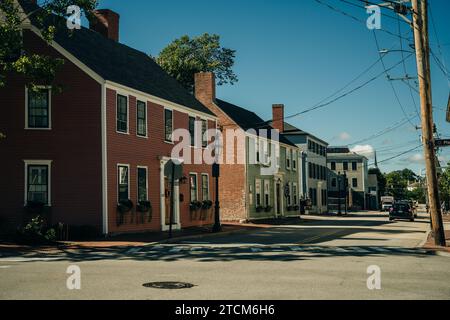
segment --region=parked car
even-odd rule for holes
[[[409,203],[409,201],[399,201],[394,203],[389,212],[389,220],[391,221],[395,219],[405,219],[413,222],[415,220],[415,216],[413,210],[413,209]]]

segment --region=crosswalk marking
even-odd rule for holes
[[[353,249],[352,250],[357,252],[358,253],[370,253],[370,251],[365,249],[366,248],[358,247],[349,247],[349,249]]]
[[[370,249],[378,252],[387,253],[391,251],[380,247],[370,247]]]
[[[256,248],[252,247],[251,250],[253,252],[262,252],[263,250],[259,248]]]

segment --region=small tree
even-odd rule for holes
[[[27,84],[33,88],[35,84],[51,84],[53,81],[58,68],[62,65],[63,60],[40,54],[28,52],[24,46],[22,29],[27,19],[32,20],[34,27],[38,28],[44,40],[50,44],[54,37],[57,31],[62,31],[71,32],[67,27],[65,18],[69,17],[72,13],[67,13],[67,8],[72,5],[78,6],[82,12],[90,19],[93,17],[93,11],[97,5],[97,1],[93,0],[47,0],[38,2],[41,4],[40,9],[24,14],[17,0],[0,0],[0,86],[6,85],[6,74],[11,73],[17,73],[23,75],[27,80]],[[35,1],[29,0],[21,0],[20,3],[27,4]]]
[[[192,38],[186,35],[174,41],[161,51],[159,55],[155,60],[163,69],[180,83],[184,87],[191,92],[193,92],[194,84],[194,74],[200,72],[214,72],[218,81],[218,85],[228,84],[233,84],[239,80],[232,69],[234,64],[235,56],[235,50],[225,48],[220,45],[220,39],[219,35],[206,33],[200,36]]]

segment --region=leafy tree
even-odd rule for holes
[[[450,208],[450,161],[447,165],[447,167],[441,175],[440,174],[439,180],[440,200],[444,202],[445,202],[447,210]]]
[[[37,84],[51,84],[53,81],[58,68],[62,65],[63,60],[54,58],[44,55],[28,52],[24,46],[22,30],[27,19],[33,20],[33,25],[38,28],[44,40],[49,44],[53,39],[56,32],[65,30],[70,32],[66,25],[66,19],[54,19],[55,16],[63,18],[72,15],[67,13],[67,8],[71,5],[77,5],[84,14],[90,19],[93,17],[93,11],[97,5],[97,1],[93,0],[46,0],[40,1],[40,9],[24,14],[16,0],[0,0],[0,87],[6,84],[6,75],[10,73],[16,73],[22,75],[26,78],[28,85],[33,88]],[[29,0],[20,0],[24,4],[35,1]]]
[[[234,64],[235,56],[235,50],[222,47],[220,43],[220,39],[219,35],[206,33],[200,36],[192,38],[186,35],[174,41],[161,51],[159,55],[155,60],[163,69],[187,89],[192,92],[194,87],[194,74],[200,72],[214,72],[218,81],[218,85],[228,84],[233,84],[239,80],[232,69]]]

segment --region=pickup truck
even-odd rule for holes
[[[390,196],[385,196],[381,197],[381,210],[385,212],[385,211],[389,211],[392,207],[394,203],[394,197]]]

